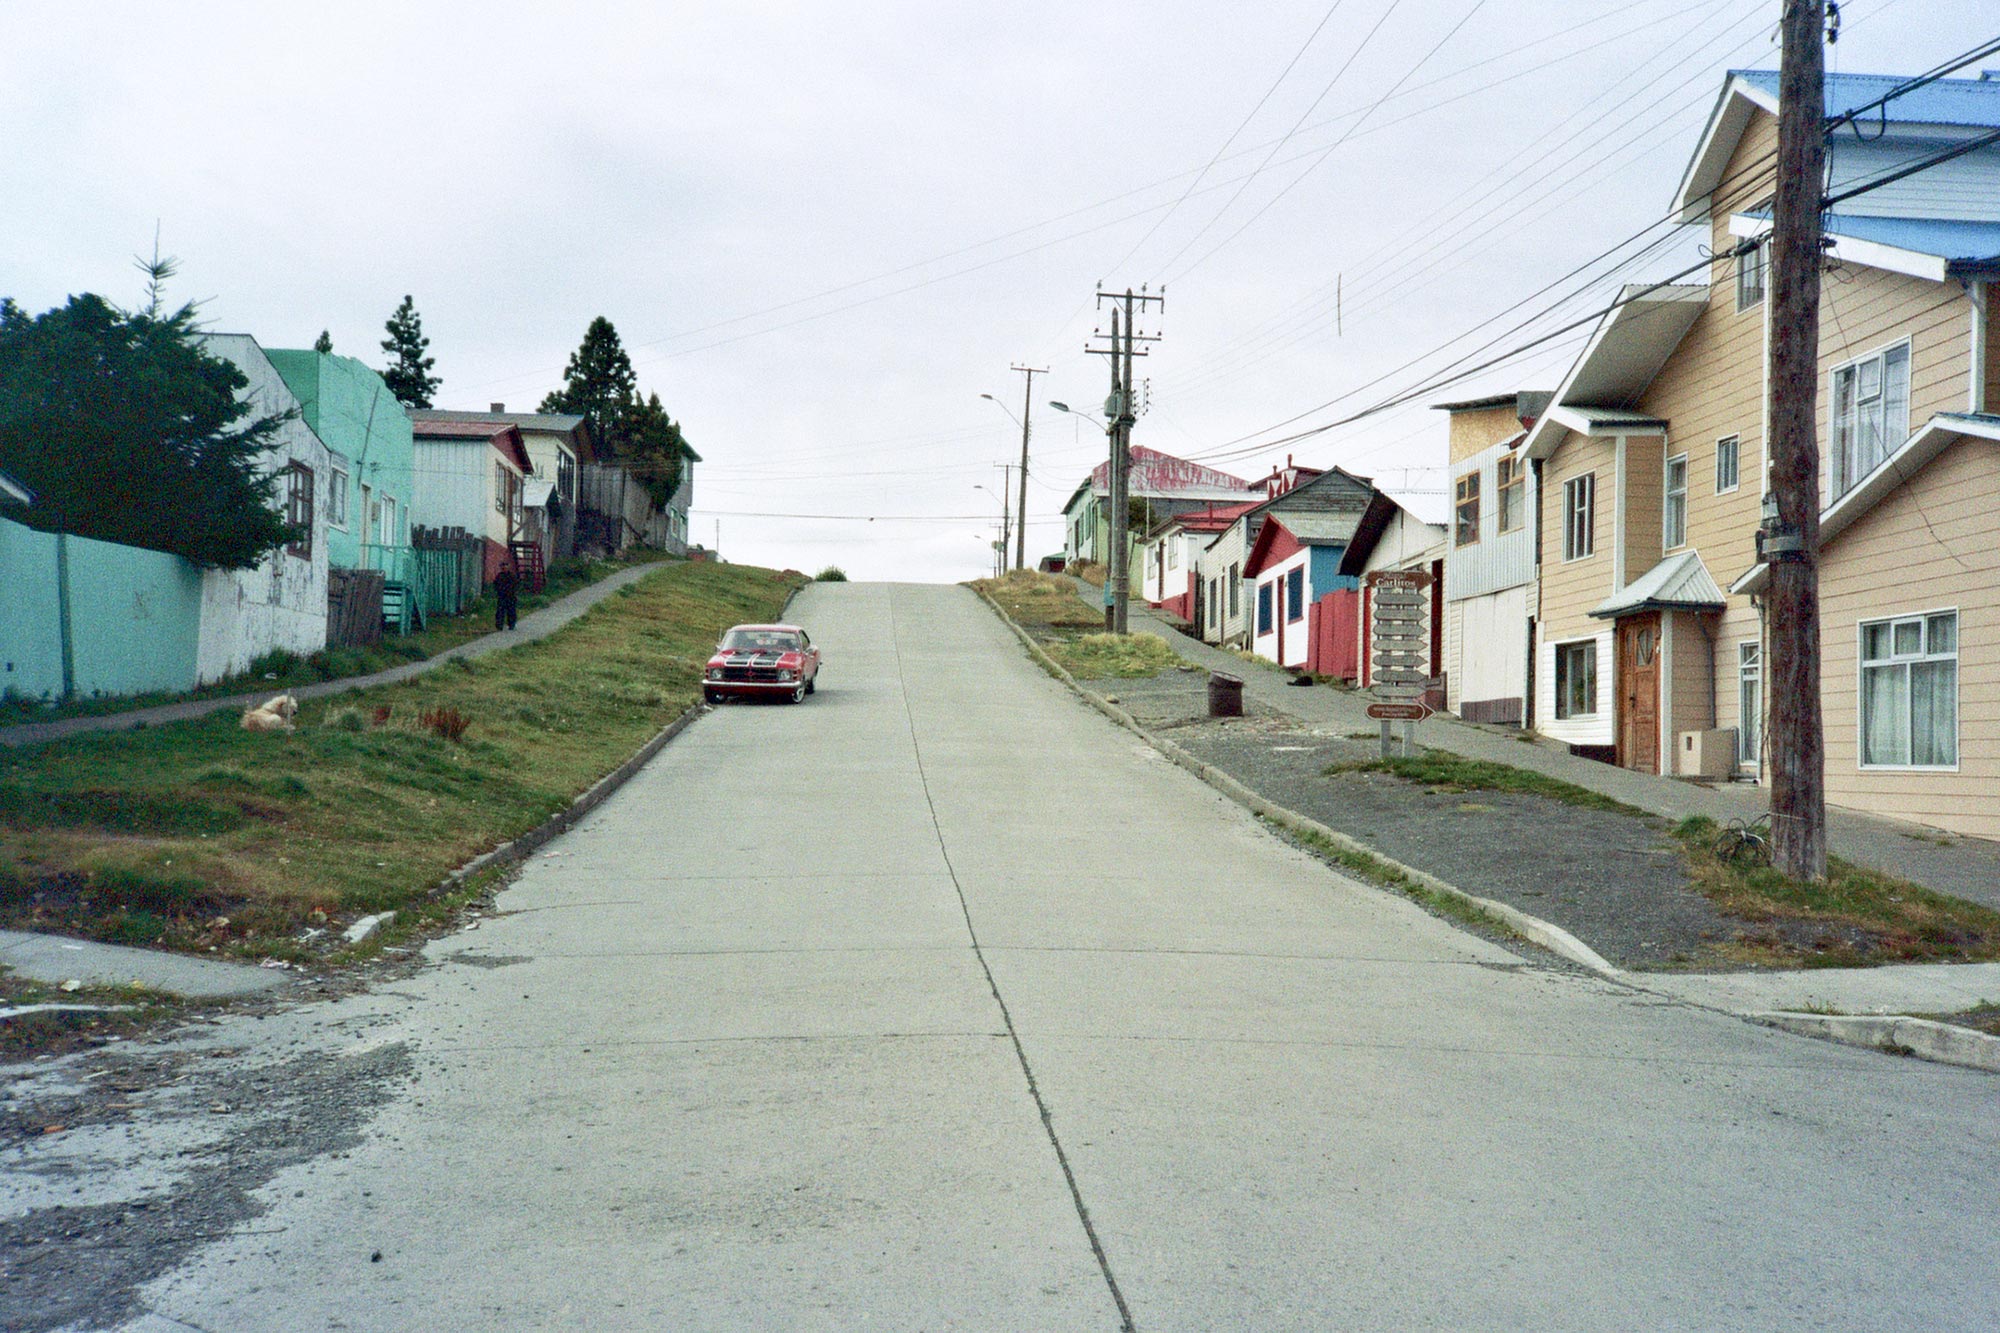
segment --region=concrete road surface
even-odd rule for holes
[[[405,986],[233,1034],[333,1059],[401,1046],[417,1072],[343,1154],[285,1168],[259,1194],[268,1210],[145,1289],[140,1329],[1370,1330],[1994,1329],[2000,1296],[2000,1084],[1993,1077],[1810,1042],[1521,960],[1311,861],[1071,698],[961,588],[815,584],[793,609],[828,651],[822,690],[804,706],[726,706],[691,729],[585,826],[535,859],[500,904],[510,915],[432,947],[438,965]]]

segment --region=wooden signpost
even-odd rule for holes
[[[1406,756],[1414,752],[1414,727],[1433,711],[1420,699],[1430,682],[1430,575],[1423,570],[1376,571],[1365,576],[1370,593],[1369,651],[1372,664],[1371,687],[1378,700],[1367,707],[1367,715],[1381,722],[1381,754],[1384,759],[1391,755],[1395,722],[1403,722],[1402,751]]]

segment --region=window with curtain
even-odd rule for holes
[[[1860,624],[1861,687],[1860,736],[1862,765],[1894,767],[1952,767],[1957,764],[1958,698],[1957,663],[1957,612],[1951,611]]]
[[[1837,499],[1876,469],[1907,438],[1910,371],[1910,345],[1906,341],[1835,369],[1832,376],[1831,439],[1830,453],[1832,494]]]
[[[1556,713],[1558,718],[1594,715],[1597,711],[1596,689],[1597,645],[1595,640],[1556,645],[1555,679]]]
[[[308,463],[294,461],[288,464],[283,474],[284,486],[285,523],[297,533],[297,539],[287,544],[286,550],[295,557],[310,558],[312,551],[312,531],[314,524],[314,474]]]

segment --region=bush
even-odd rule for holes
[[[454,742],[460,742],[469,727],[469,719],[453,706],[441,705],[423,711],[419,720],[423,727],[441,738]]]
[[[814,576],[814,581],[827,582],[848,582],[848,577],[842,569],[836,565],[828,565]]]

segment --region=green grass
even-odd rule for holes
[[[1647,817],[1645,812],[1597,792],[1547,775],[1490,761],[1469,759],[1444,750],[1431,750],[1420,756],[1345,762],[1332,765],[1323,771],[1328,777],[1350,772],[1382,772],[1453,795],[1478,790],[1511,792],[1542,797],[1580,808]]]
[[[1749,935],[1726,950],[1735,961],[1771,966],[1868,966],[1894,962],[2000,961],[2000,912],[1942,894],[1911,882],[1829,856],[1826,880],[1813,882],[1792,879],[1767,865],[1717,857],[1713,846],[1722,829],[1706,816],[1679,821],[1671,831],[1683,850],[1693,887],[1728,915],[1753,923],[1804,922],[1867,934],[1867,943],[1856,943],[1829,932],[1826,944],[1801,946],[1770,932]]]
[[[1400,893],[1439,915],[1469,927],[1517,940],[1522,937],[1509,923],[1464,898],[1440,892],[1412,878],[1398,867],[1370,853],[1346,847],[1313,830],[1284,827],[1284,833],[1322,858],[1367,881]]]
[[[449,870],[549,817],[700,697],[700,670],[720,632],[733,623],[774,619],[795,582],[745,565],[676,564],[607,601],[548,638],[410,681],[303,705],[295,733],[248,733],[228,714],[130,732],[94,733],[0,754],[0,922],[220,954],[298,956],[297,933],[367,912],[418,909]],[[462,741],[452,743],[420,727],[419,716],[437,705],[455,708],[472,721]]]
[[[1140,678],[1156,676],[1160,671],[1181,665],[1181,660],[1160,636],[1146,633],[1122,635],[1096,633],[1046,644],[1050,656],[1074,676],[1083,679]]]
[[[460,616],[435,618],[426,628],[402,636],[386,635],[376,645],[331,647],[304,656],[277,650],[254,660],[246,671],[187,692],[152,692],[130,695],[92,695],[62,703],[0,693],[0,726],[49,721],[70,717],[107,715],[178,702],[252,694],[272,694],[332,680],[366,675],[427,658],[493,631],[494,599],[488,591]],[[662,551],[635,550],[619,561],[572,560],[555,562],[548,570],[544,589],[520,594],[519,613],[526,614],[634,564],[650,563],[666,558]]]
[[[1075,585],[1066,579],[1034,571],[1012,571],[1003,577],[978,580],[971,585],[998,604],[1016,624],[1029,631],[1078,627],[1097,627],[1103,624],[1103,613],[1088,606],[1079,596]]]

